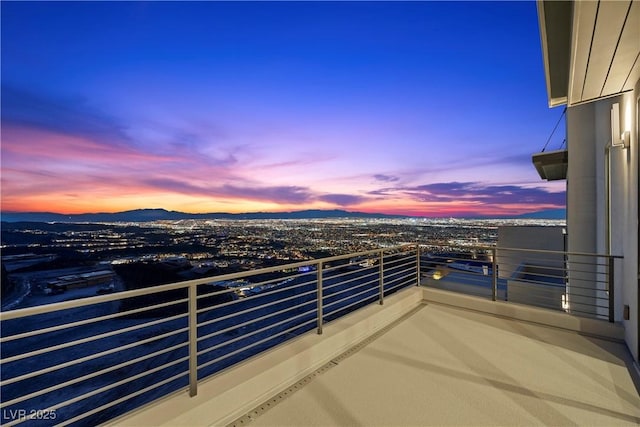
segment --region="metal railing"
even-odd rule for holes
[[[416,245],[381,249],[230,274],[9,311],[1,313],[1,404],[2,424],[9,426],[25,423],[32,425],[97,425],[177,390],[188,390],[191,397],[197,394],[198,381],[289,339],[310,331],[322,334],[323,325],[365,305],[384,302],[385,297],[403,288],[418,285]]]
[[[421,281],[423,285],[477,296],[535,306],[562,311],[573,315],[615,321],[615,262],[620,256],[574,252],[497,247],[470,246],[463,248],[453,248],[445,246],[426,246],[422,248],[421,265]]]

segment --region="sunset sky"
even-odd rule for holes
[[[313,208],[433,216],[507,215],[565,206],[565,181],[548,183],[538,178],[530,155],[541,150],[563,111],[548,108],[535,2],[39,2],[1,2],[1,121],[2,211],[111,212],[141,208],[162,208],[187,212],[231,212],[286,211]],[[560,148],[564,131],[560,126],[547,150]]]

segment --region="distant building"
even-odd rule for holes
[[[47,283],[47,288],[56,291],[102,285],[109,284],[116,275],[110,270],[101,270],[87,273],[61,276]]]

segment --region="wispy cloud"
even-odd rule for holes
[[[399,187],[387,187],[369,191],[367,193],[368,195],[384,197],[386,196],[390,196],[398,193],[400,189]]]
[[[407,197],[415,202],[426,204],[472,204],[476,206],[498,207],[530,205],[533,210],[538,206],[565,206],[566,200],[566,195],[564,191],[553,192],[545,188],[520,185],[496,185],[477,182],[457,182],[440,182],[429,184],[410,186],[387,187],[369,191],[369,195],[387,198],[395,198],[406,199]]]
[[[3,84],[1,104],[2,108],[2,129],[21,128],[52,135],[72,137],[66,139],[57,147],[50,147],[51,155],[55,155],[54,151],[67,158],[82,162],[88,158],[99,158],[105,161],[112,157],[130,157],[134,155],[152,161],[170,162],[176,166],[197,165],[204,167],[231,167],[238,164],[236,153],[243,148],[237,145],[224,146],[223,141],[226,133],[209,123],[201,130],[202,124],[188,123],[177,125],[137,120],[135,125],[126,123],[125,120],[98,107],[87,98],[80,96],[58,96]],[[15,150],[36,150],[43,142],[30,139],[24,148],[11,148]],[[55,143],[51,138],[47,138],[47,144]],[[165,168],[171,164],[165,163]]]
[[[155,177],[142,180],[142,183],[150,188],[157,190],[188,195],[200,196],[205,195],[211,195],[213,191],[205,187],[199,186],[185,180],[174,179],[170,178]]]
[[[382,174],[377,174],[373,176],[375,180],[383,182],[394,182],[399,181],[399,178],[395,176],[393,176]]]
[[[2,125],[17,125],[62,134],[77,136],[103,142],[112,146],[116,144],[124,144],[129,140],[125,124],[94,106],[87,99],[80,97],[67,97],[47,95],[42,92],[38,93],[3,83],[1,104],[2,110]]]
[[[535,205],[545,205],[564,206],[566,198],[565,192],[552,192],[540,187],[529,187],[514,185],[489,185],[477,182],[448,182],[444,183],[435,183],[397,189],[410,196],[416,201],[427,202],[436,202],[459,201],[473,202],[489,205],[528,204]]]
[[[361,203],[367,200],[367,198],[363,196],[346,194],[329,194],[318,197],[319,200],[329,203],[344,207],[356,205]]]
[[[252,185],[248,183],[244,185],[231,184],[217,185],[194,185],[193,183],[181,180],[168,178],[154,178],[145,180],[145,184],[162,191],[168,191],[193,196],[205,196],[234,199],[253,200],[281,204],[304,204],[319,201],[339,206],[353,206],[369,199],[365,196],[350,194],[329,194],[319,195],[308,187],[296,186],[267,186],[259,184]]]
[[[243,186],[245,185],[225,184],[221,185],[209,184],[198,185],[188,181],[169,178],[153,178],[144,180],[144,184],[157,190],[192,196],[200,196],[241,200],[255,200],[266,202],[281,204],[302,204],[314,201],[317,198],[309,188],[296,186],[266,186],[258,184]]]
[[[282,204],[303,204],[313,201],[314,195],[312,191],[306,187],[290,186],[243,187],[234,185],[223,185],[220,189],[224,194],[238,198],[244,198],[254,200],[267,201]]]

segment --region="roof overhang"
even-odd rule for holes
[[[571,1],[538,1],[538,17],[546,79],[548,99],[551,107],[567,103],[571,42],[571,23],[573,7]]]
[[[571,106],[612,96],[631,90],[640,76],[640,0],[608,1],[568,1],[538,0],[538,15],[547,86],[549,105],[554,106],[566,104]]]

